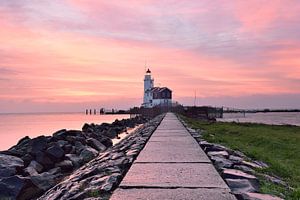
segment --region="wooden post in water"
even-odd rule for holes
[[[91,108],[89,114],[90,112],[90,116],[92,113],[92,110]]]
[[[88,114],[88,110],[87,108],[85,113],[86,113],[87,116]]]

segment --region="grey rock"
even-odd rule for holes
[[[234,165],[234,167],[232,168],[239,170],[244,171],[242,172],[250,173],[250,174],[254,173],[254,170],[251,168],[244,165]]]
[[[233,169],[224,169],[222,173],[222,176],[226,179],[246,179],[250,182],[252,186],[258,190],[259,186],[259,181],[256,176],[251,175],[239,170]]]
[[[53,132],[53,137],[57,139],[58,140],[64,140],[65,139],[67,130],[66,129],[62,129],[58,131],[54,133]]]
[[[23,170],[25,174],[26,175],[31,176],[39,174],[38,173],[35,168],[34,168],[30,166],[29,166]]]
[[[60,170],[55,169],[53,170],[48,172],[44,172],[40,174],[36,175],[30,177],[33,184],[40,189],[44,191],[48,190],[49,189],[55,185],[60,177],[63,175],[59,173],[56,173]]]
[[[268,164],[264,163],[266,162],[260,161],[254,161],[254,163],[258,165],[262,168],[268,168],[269,167]]]
[[[54,163],[44,152],[40,152],[40,151],[36,153],[36,161],[42,165],[43,165],[43,167],[48,169],[53,167]]]
[[[70,160],[75,168],[76,168],[80,167],[83,163],[83,159],[75,154],[66,154],[65,157]]]
[[[91,138],[87,139],[87,141],[88,145],[95,149],[99,151],[103,151],[106,150],[106,146],[102,144],[102,143],[97,140],[93,138]]]
[[[207,148],[205,147],[209,147],[213,146],[213,144],[206,141],[203,141],[199,142],[200,147],[203,149]]]
[[[263,167],[253,162],[247,161],[242,161],[242,164],[252,168],[262,169]]]
[[[260,188],[256,186],[258,185],[254,185],[247,179],[225,179],[225,180],[233,193],[237,194],[240,193],[253,192],[257,192],[259,189]]]
[[[35,138],[34,138],[29,141],[29,145],[28,152],[33,155],[36,155],[36,151],[37,152],[45,150],[47,143],[47,138],[44,136],[40,136]]]
[[[230,155],[229,157],[229,161],[230,160],[235,164],[240,164],[243,160],[244,159],[238,156],[236,156]]]
[[[27,187],[29,180],[30,179],[26,178],[16,175],[13,176],[7,177],[5,177],[0,179],[0,199],[17,199],[26,187]]]
[[[35,169],[38,173],[41,173],[43,170],[43,166],[39,163],[36,161],[34,160],[30,162],[29,167],[31,167]]]
[[[213,162],[215,166],[217,169],[230,168],[233,166],[233,163],[229,160],[221,156],[211,156],[210,158]]]
[[[81,157],[83,158],[84,162],[87,162],[91,160],[97,156],[98,154],[97,150],[94,149],[90,147],[86,147],[81,151],[80,156]]]
[[[60,162],[55,164],[55,167],[60,167],[62,171],[69,171],[73,169],[73,165],[72,161],[68,160],[64,160]]]
[[[63,147],[68,144],[68,142],[64,140],[58,140],[57,143],[60,147]]]
[[[80,154],[81,152],[85,147],[81,142],[77,141],[75,143],[75,148],[76,154]]]
[[[207,152],[207,155],[210,156],[219,156],[228,157],[229,155],[227,151],[211,151]]]
[[[46,151],[47,154],[52,158],[57,161],[62,159],[64,157],[64,153],[65,154],[63,149],[57,144],[54,145],[49,147]]]
[[[24,163],[23,160],[17,157],[3,154],[0,154],[0,177],[6,177],[14,175],[18,172],[17,171],[24,167]]]

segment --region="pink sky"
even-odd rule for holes
[[[118,1],[82,0],[21,0],[0,0],[0,112],[75,111],[82,111],[87,107],[104,107],[127,108],[140,105],[143,93],[144,64],[146,59],[157,85],[166,86],[173,90],[174,100],[186,105],[193,105],[195,92],[197,93],[197,105],[212,105],[242,108],[300,108],[300,2],[293,0],[270,0],[200,1],[167,0],[163,1],[139,0]]]

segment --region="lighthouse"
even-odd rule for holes
[[[146,107],[152,107],[152,97],[151,90],[153,87],[154,81],[155,80],[151,78],[151,72],[149,68],[146,72],[144,79],[144,93],[143,106]]]
[[[172,90],[166,87],[154,87],[154,80],[151,76],[151,72],[149,68],[146,72],[144,79],[144,96],[143,100],[142,107],[149,108],[151,108],[157,106],[161,106],[168,107],[172,105]]]

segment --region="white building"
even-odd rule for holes
[[[172,102],[172,92],[169,88],[165,87],[154,87],[154,79],[151,78],[151,71],[148,69],[146,72],[144,79],[144,97],[142,106],[147,108],[151,108],[155,106],[171,106]]]

